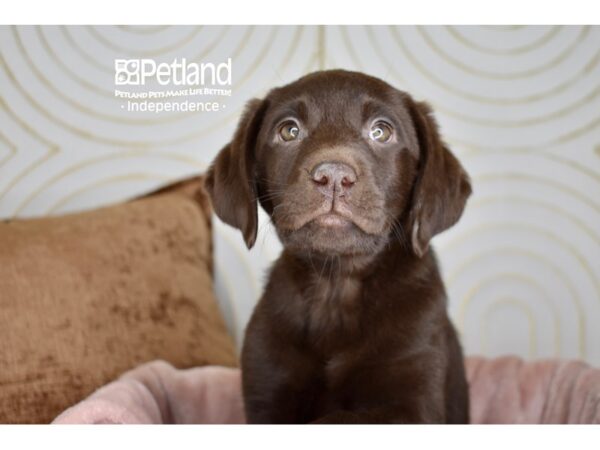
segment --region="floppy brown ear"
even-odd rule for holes
[[[414,253],[420,257],[426,253],[431,238],[456,223],[462,214],[466,201],[472,191],[468,175],[459,162],[442,141],[438,131],[438,126],[433,116],[430,108],[426,103],[416,102],[409,98],[407,103],[415,128],[419,146],[419,169],[413,192],[411,207],[408,218],[411,234],[411,243]]]
[[[255,174],[255,147],[257,137],[266,106],[266,102],[256,99],[249,101],[240,120],[232,141],[222,149],[208,170],[205,180],[205,186],[211,198],[214,210],[221,220],[241,231],[249,249],[253,246],[256,239],[258,222],[256,185]]]

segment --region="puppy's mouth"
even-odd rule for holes
[[[287,223],[281,225],[289,232],[297,231],[304,228],[309,227],[314,231],[318,229],[325,231],[332,231],[347,232],[352,230],[361,232],[367,235],[379,235],[384,231],[382,222],[364,216],[354,211],[349,205],[344,202],[335,201],[337,202],[324,202],[318,207],[312,210],[291,214],[290,220],[286,221]]]
[[[283,208],[277,208],[274,220],[277,232],[284,245],[288,250],[300,253],[331,255],[347,255],[372,254],[382,247],[387,240],[386,225],[384,218],[373,204],[368,207],[363,207],[349,203],[345,198],[328,199],[312,203],[299,196],[283,204]]]
[[[353,221],[335,212],[327,212],[329,213],[322,214],[318,216],[311,221],[317,225],[325,228],[340,229],[348,228],[353,225]]]

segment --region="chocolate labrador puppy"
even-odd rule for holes
[[[376,78],[359,73],[335,70],[312,73],[289,85],[271,90],[264,100],[250,100],[232,141],[222,150],[210,168],[205,182],[218,217],[240,230],[249,248],[257,237],[257,202],[269,215],[285,249],[271,270],[267,286],[247,328],[242,354],[243,388],[247,420],[251,423],[468,423],[468,391],[460,344],[446,311],[446,294],[433,251],[427,247],[431,238],[458,221],[471,190],[468,175],[440,138],[430,107]]]

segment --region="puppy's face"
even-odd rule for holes
[[[289,85],[271,91],[264,100],[254,100],[250,102],[232,142],[221,151],[208,173],[206,184],[211,195],[216,213],[226,222],[241,229],[249,247],[255,242],[257,226],[257,199],[270,217],[285,247],[297,253],[332,255],[360,255],[377,253],[392,239],[403,239],[419,256],[425,252],[430,238],[458,220],[470,191],[468,179],[462,167],[442,143],[428,108],[382,81],[359,73],[340,71],[326,71],[308,75]]]
[[[410,190],[416,175],[419,156],[409,114],[403,104],[401,94],[382,82],[356,73],[317,73],[270,93],[266,100],[270,105],[261,125],[256,148],[256,166],[258,193],[262,205],[272,216],[272,220],[284,245],[296,251],[312,251],[328,254],[351,254],[377,251],[386,243],[410,197]]]

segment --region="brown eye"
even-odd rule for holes
[[[291,121],[287,121],[279,128],[279,133],[282,139],[287,142],[295,140],[299,137],[300,132],[300,128],[295,122]]]
[[[372,127],[369,133],[369,137],[374,141],[381,143],[388,142],[392,136],[393,131],[390,125],[385,122],[377,121]]]

